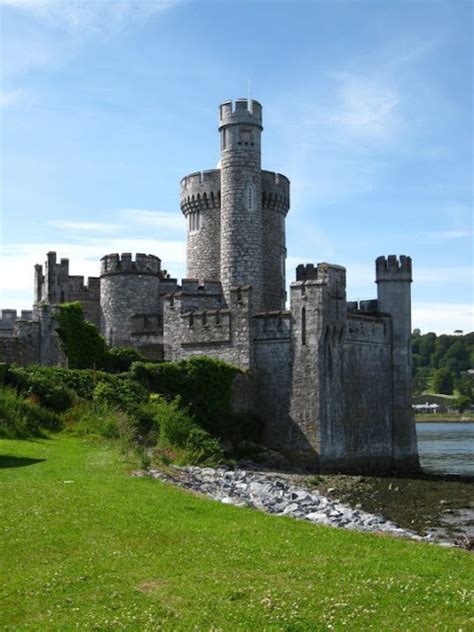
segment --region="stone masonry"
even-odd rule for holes
[[[56,253],[48,253],[46,264],[35,266],[35,297],[33,309],[18,316],[12,309],[0,312],[0,358],[8,362],[52,364],[63,363],[55,332],[54,307],[63,302],[79,300],[88,320],[98,325],[110,346],[134,347],[152,360],[177,360],[201,354],[225,360],[247,371],[251,385],[246,395],[246,405],[264,420],[263,444],[312,469],[360,472],[418,469],[415,427],[411,406],[411,258],[404,256],[379,257],[376,262],[377,299],[359,302],[347,301],[345,268],[327,263],[299,265],[290,288],[290,309],[286,309],[285,276],[285,222],[290,203],[290,182],[285,176],[261,169],[262,106],[256,101],[241,99],[220,104],[218,122],[221,147],[220,169],[193,172],[181,180],[181,209],[187,223],[187,280],[171,279],[155,254],[109,254],[102,257],[100,277],[88,278],[70,276],[68,259],[56,260]]]

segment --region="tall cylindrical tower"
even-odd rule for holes
[[[392,317],[392,363],[393,385],[393,428],[392,432],[394,465],[397,469],[411,471],[419,468],[416,434],[412,404],[411,313],[411,297],[412,265],[411,258],[403,255],[398,258],[394,255],[386,257],[382,256],[376,259],[376,277],[378,301],[378,310],[383,313],[389,313]]]
[[[140,344],[136,335],[136,326],[135,319],[139,317],[151,319],[156,317],[159,311],[160,259],[154,255],[137,254],[133,260],[131,253],[125,253],[120,256],[116,254],[110,254],[101,258],[100,293],[101,319],[101,330],[107,341],[112,347],[132,347],[139,348]]]
[[[253,304],[256,311],[264,310],[263,291],[263,244],[261,146],[262,116],[262,106],[255,100],[239,99],[233,104],[231,100],[221,104],[219,110],[219,128],[221,139],[221,234],[220,277],[224,294],[229,303],[230,297],[230,287],[238,285],[250,284],[253,288]]]

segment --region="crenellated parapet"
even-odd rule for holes
[[[376,259],[376,282],[397,281],[412,281],[412,261],[410,257],[401,254],[397,259],[397,255],[390,255],[387,257],[381,256]]]
[[[278,173],[267,171],[262,171],[262,208],[276,211],[282,213],[286,216],[290,206],[290,180],[285,176]]]
[[[220,169],[209,170],[193,173],[186,176],[181,180],[180,204],[182,212],[186,216],[190,213],[198,210],[203,211],[210,209],[219,209],[221,204],[220,181]]]
[[[262,105],[256,100],[242,98],[234,101],[229,100],[222,103],[219,108],[219,130],[224,126],[233,125],[239,125],[246,124],[259,126],[262,130]]]
[[[161,270],[161,261],[157,256],[138,253],[133,258],[131,253],[122,253],[121,255],[114,253],[103,256],[101,259],[101,277],[119,274],[134,274],[160,276]]]

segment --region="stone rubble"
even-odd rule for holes
[[[372,532],[381,532],[396,536],[419,540],[424,539],[412,531],[403,529],[379,515],[371,514],[321,495],[317,490],[294,485],[291,481],[276,478],[268,473],[252,472],[240,469],[184,467],[175,469],[176,478],[157,470],[149,470],[147,475],[166,481],[171,482],[186,489],[205,495],[220,502],[241,507],[250,507],[279,516],[288,516],[309,521],[315,524]]]

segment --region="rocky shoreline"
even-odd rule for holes
[[[196,493],[202,494],[222,503],[250,507],[279,516],[288,516],[309,521],[316,524],[375,533],[382,533],[417,540],[431,540],[432,536],[421,536],[410,530],[402,528],[395,523],[379,515],[364,511],[359,507],[353,507],[322,494],[317,490],[304,484],[303,480],[295,481],[295,476],[279,473],[249,471],[242,469],[186,467],[181,468],[173,467],[166,472],[152,468],[145,473],[149,476],[172,483]],[[143,471],[134,475],[143,475]]]

